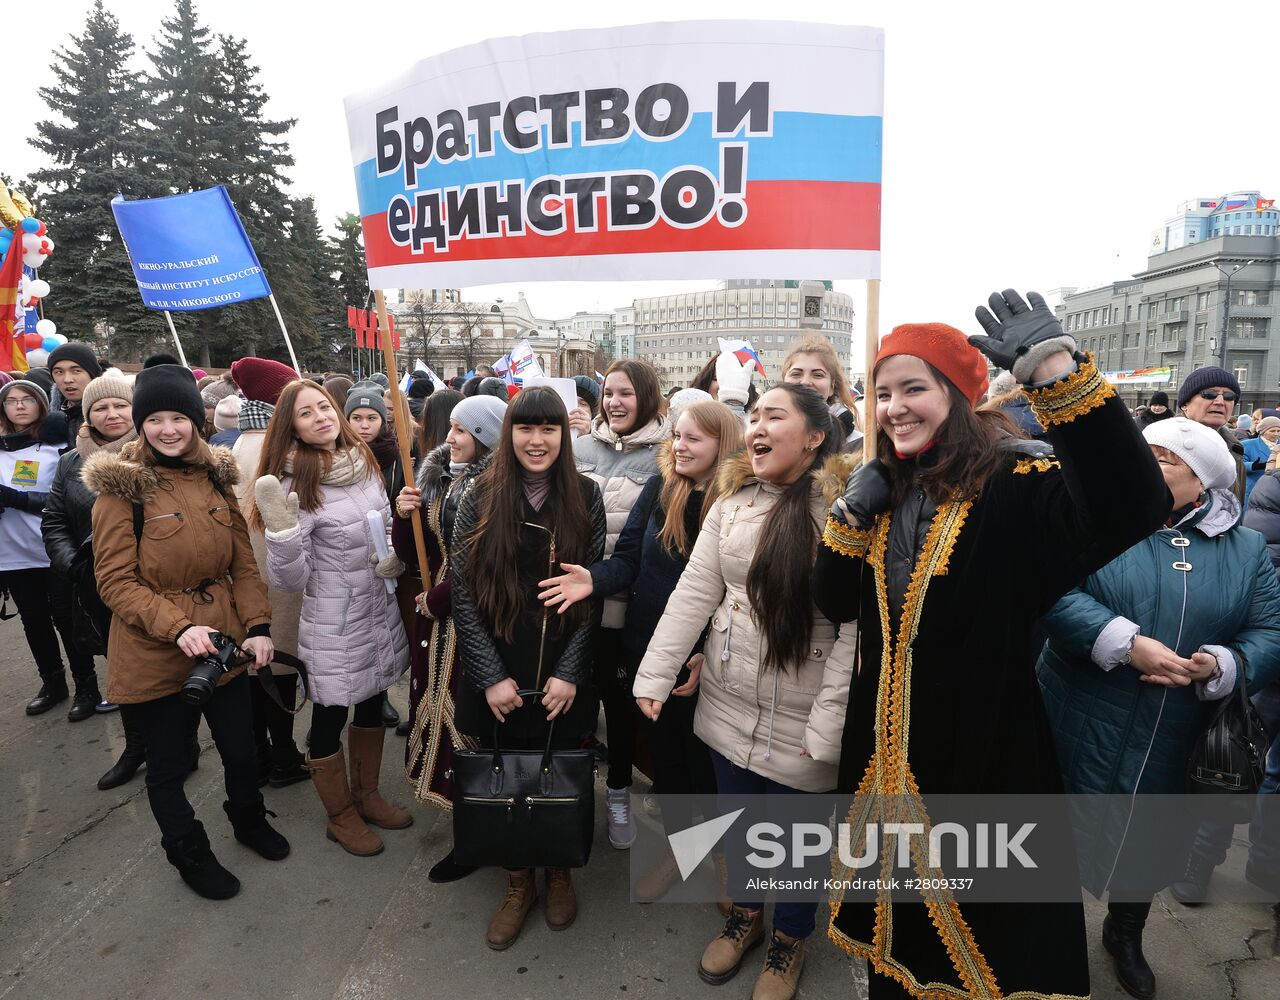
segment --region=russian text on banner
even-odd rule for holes
[[[269,296],[272,292],[225,187],[217,186],[209,189],[154,199],[124,200],[121,195],[112,200],[112,209],[127,250],[140,293],[146,308],[165,311],[190,311],[207,309]]]
[[[666,23],[499,38],[423,60],[394,82],[347,99],[346,106],[371,288],[453,287],[513,280],[762,277],[801,272],[856,279],[879,277],[884,35],[879,29],[786,22],[718,22]]]

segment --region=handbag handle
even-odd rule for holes
[[[492,770],[496,773],[502,773],[502,765],[500,740],[501,724],[495,720],[494,729],[494,746],[492,762]],[[548,724],[548,734],[541,765],[542,774],[547,774],[550,770],[551,752],[555,721],[551,720]],[[545,692],[538,689],[517,689],[517,695],[523,700],[531,700],[541,698]]]

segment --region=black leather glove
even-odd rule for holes
[[[1074,354],[1076,350],[1075,340],[1064,332],[1060,323],[1049,309],[1042,296],[1035,292],[1029,292],[1026,303],[1014,289],[1007,289],[1001,293],[994,293],[989,297],[990,312],[980,305],[974,314],[987,335],[970,337],[969,341],[982,352],[997,366],[1010,371],[1021,385],[1029,384],[1036,369],[1046,358],[1060,350]]]
[[[836,500],[832,508],[833,515],[865,531],[871,527],[877,514],[889,509],[892,501],[891,484],[887,467],[877,458],[860,466],[848,477],[844,496]]]
[[[6,485],[0,484],[0,508],[10,508],[25,512],[27,508],[27,499],[24,493]]]

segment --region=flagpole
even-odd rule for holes
[[[415,482],[409,439],[411,435],[412,419],[405,396],[400,389],[394,354],[390,324],[383,292],[377,289],[374,293],[379,324],[380,339],[393,404],[397,417],[397,438],[406,484]],[[410,517],[419,569],[419,577],[424,589],[429,571],[420,508],[416,508]],[[390,501],[394,508],[396,498],[391,496]]]
[[[185,367],[188,367],[187,361],[169,310],[163,310],[164,314],[175,343],[181,364]]]
[[[863,399],[864,419],[863,462],[868,463],[876,458],[877,444],[876,399],[874,380],[874,366],[879,347],[879,313],[880,279],[876,278],[867,281],[867,295],[865,341],[865,391]]]
[[[294,370],[302,377],[302,372],[297,360],[295,352],[273,292],[268,297],[283,335],[286,346],[292,361]]]

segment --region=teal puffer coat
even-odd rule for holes
[[[1239,504],[1229,491],[1214,490],[1206,503],[1173,527],[1158,530],[1094,574],[1060,600],[1042,622],[1049,638],[1037,665],[1037,674],[1057,746],[1066,791],[1071,794],[1131,795],[1135,793],[1176,794],[1185,790],[1187,761],[1195,738],[1207,726],[1216,705],[1197,696],[1200,684],[1172,688],[1141,681],[1139,670],[1122,663],[1105,670],[1094,658],[1116,661],[1119,651],[1105,628],[1119,617],[1139,626],[1141,635],[1158,640],[1185,657],[1205,647],[1225,647],[1237,661],[1237,684],[1244,680],[1250,692],[1258,691],[1280,672],[1280,590],[1262,535],[1238,524]],[[1125,824],[1104,823],[1083,836],[1096,842],[1079,844],[1086,888],[1099,891],[1125,840]]]

